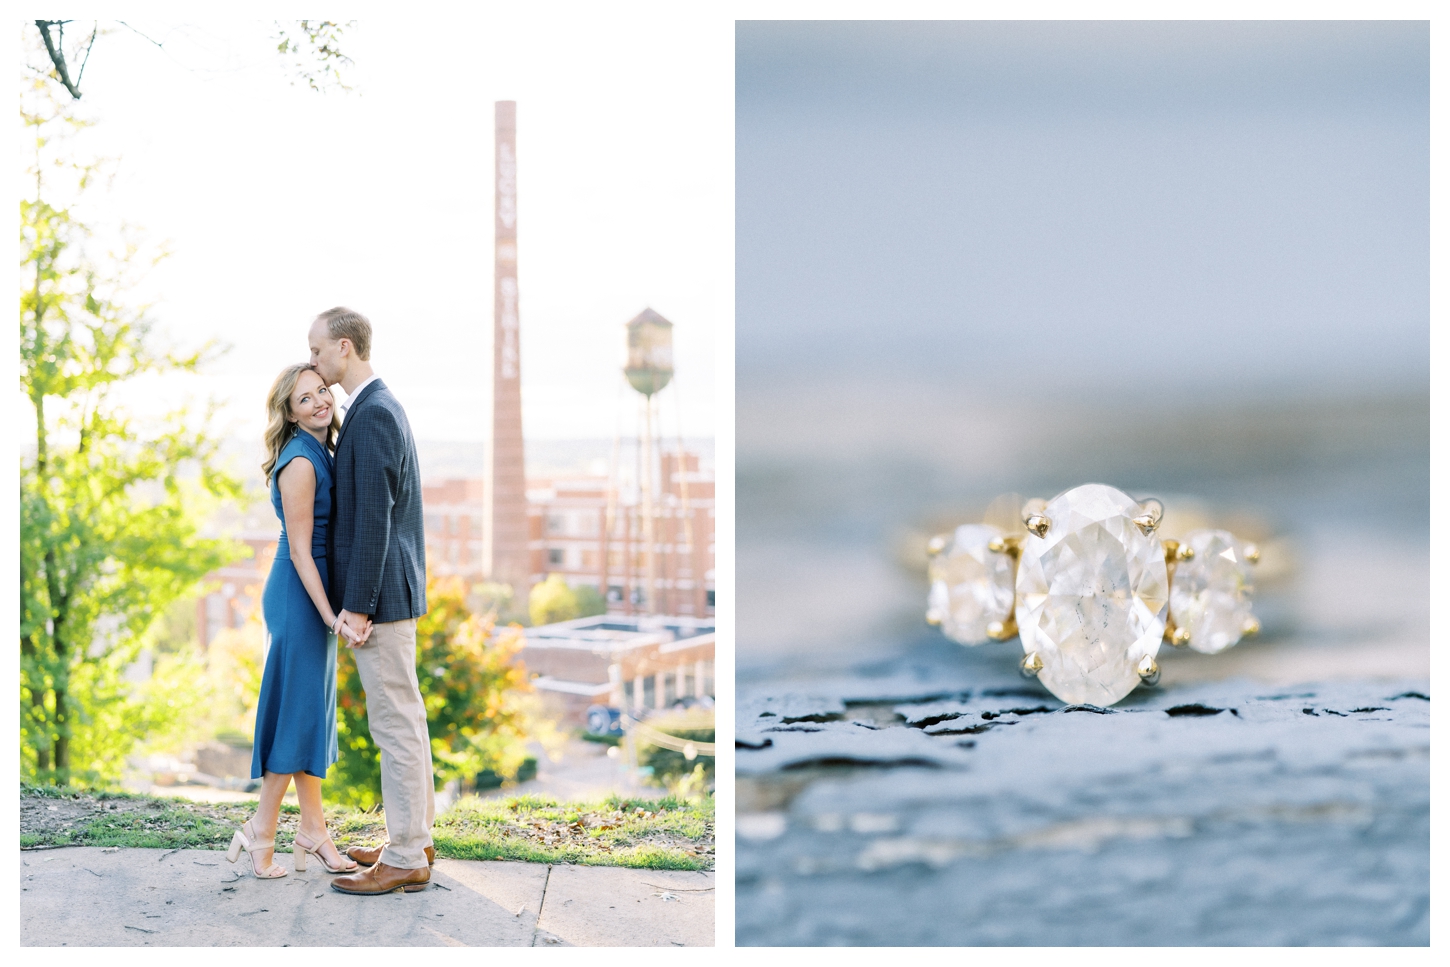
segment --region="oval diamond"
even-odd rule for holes
[[[1179,544],[1193,549],[1191,558],[1176,563],[1170,597],[1170,612],[1176,627],[1188,630],[1188,646],[1201,653],[1214,654],[1233,646],[1240,640],[1246,627],[1253,624],[1252,603],[1254,590],[1246,546],[1226,530],[1195,530],[1185,536]]]
[[[997,622],[1005,624],[1011,619],[1013,604],[1013,559],[1006,551],[992,551],[989,546],[993,540],[1001,540],[1004,534],[996,528],[982,523],[959,526],[953,534],[950,543],[931,559],[929,566],[931,585],[928,604],[929,614],[940,620],[942,633],[963,645],[978,645],[990,640],[988,626]]]
[[[1036,676],[1056,697],[1071,704],[1111,705],[1126,696],[1140,681],[1139,665],[1146,656],[1156,656],[1164,631],[1168,606],[1168,583],[1164,548],[1156,536],[1133,519],[1145,515],[1143,506],[1116,488],[1093,483],[1068,490],[1047,503],[1040,516],[1047,520],[1042,536],[1030,532],[1024,540],[1016,578],[1016,620],[1025,654],[1037,654],[1043,666]]]

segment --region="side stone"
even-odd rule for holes
[[[982,523],[957,527],[947,547],[931,559],[929,566],[931,585],[928,602],[929,613],[940,620],[942,633],[956,642],[972,647],[989,641],[988,626],[994,622],[1007,622],[1012,614],[1014,597],[1013,580],[1013,560],[1010,554],[990,551],[989,543],[1004,536],[997,528]]]
[[[1253,585],[1252,566],[1246,558],[1246,545],[1225,530],[1195,530],[1184,536],[1179,543],[1193,549],[1193,557],[1176,563],[1170,597],[1170,611],[1175,625],[1188,631],[1190,649],[1213,655],[1229,648],[1239,641],[1252,617]]]
[[[1169,592],[1164,548],[1155,534],[1145,535],[1132,519],[1144,513],[1143,506],[1121,491],[1101,484],[1088,484],[1068,490],[1047,503],[1044,513],[1050,523],[1044,536],[1030,534],[1024,539],[1016,579],[1016,618],[1025,654],[1037,653],[1043,664],[1037,678],[1063,702],[1107,706],[1121,700],[1139,684],[1138,666],[1144,657],[1157,655],[1165,628]]]

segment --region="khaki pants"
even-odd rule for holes
[[[381,754],[381,787],[388,841],[379,861],[397,868],[418,869],[428,866],[424,848],[432,844],[431,828],[434,817],[434,780],[426,713],[416,675],[416,618],[402,621],[375,624],[367,642],[353,650],[360,678],[365,693],[369,730]]]

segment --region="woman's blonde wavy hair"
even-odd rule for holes
[[[301,373],[314,369],[310,364],[302,363],[288,366],[277,377],[268,394],[267,400],[268,422],[264,435],[264,439],[267,455],[262,465],[265,483],[270,487],[272,480],[272,474],[282,450],[298,430],[297,424],[291,421],[290,399]],[[337,408],[334,404],[332,419],[327,436],[326,445],[329,451],[334,449],[340,421]]]

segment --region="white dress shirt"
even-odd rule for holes
[[[339,404],[339,410],[345,420],[349,408],[352,402],[357,399],[362,390],[372,382],[379,378],[375,373],[357,387],[348,397],[347,400]]]

